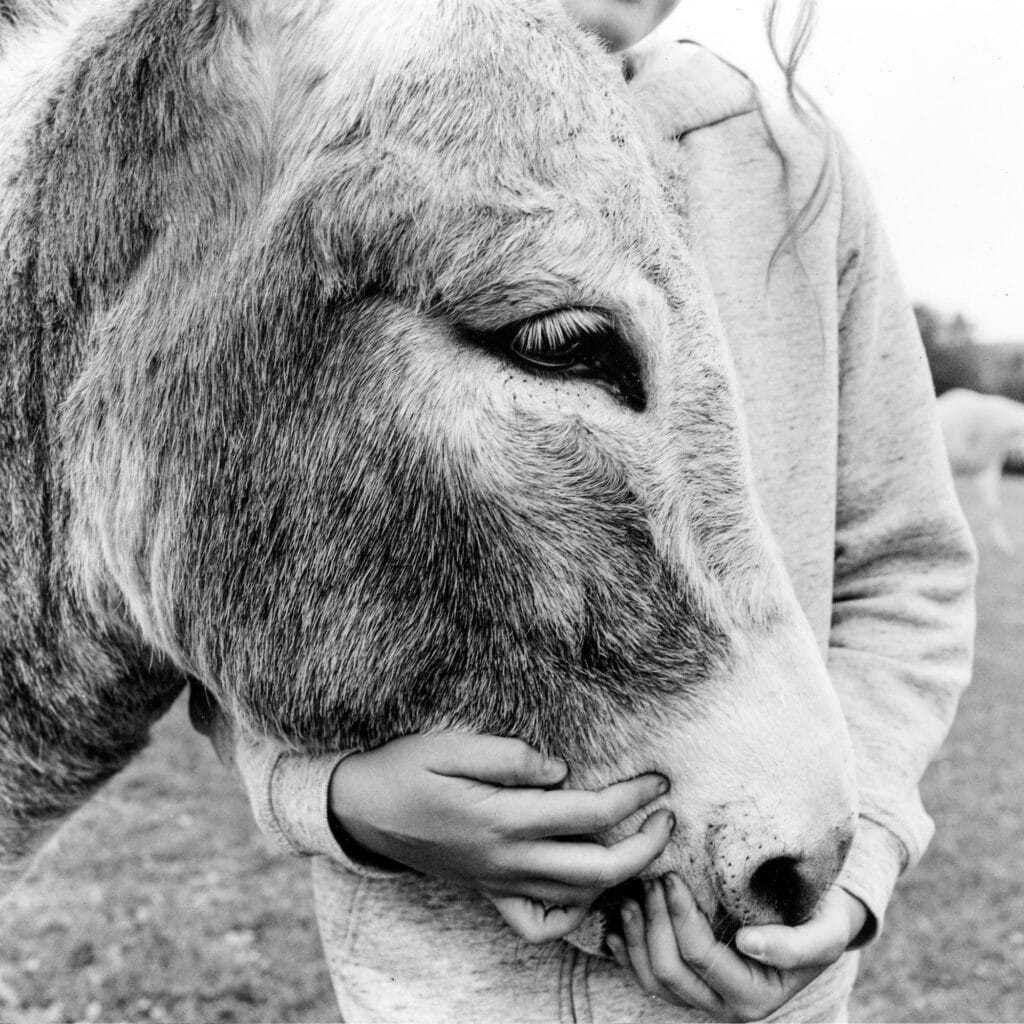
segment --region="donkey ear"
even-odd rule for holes
[[[698,44],[683,40],[675,42],[645,42],[627,52],[625,59],[625,73],[630,85],[629,94],[638,113],[659,138],[676,138],[695,128],[714,124],[731,116],[757,109],[757,91],[753,83],[743,72]]]

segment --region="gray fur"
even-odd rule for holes
[[[148,727],[190,676],[251,725],[308,752],[379,743],[408,731],[454,726],[517,736],[611,775],[650,735],[708,713],[707,680],[729,673],[734,635],[755,638],[794,615],[795,604],[756,508],[727,358],[702,276],[687,253],[685,212],[666,201],[655,135],[642,125],[617,66],[546,0],[314,5],[140,2],[107,5],[81,27],[38,104],[1,206],[0,457],[0,646],[5,711],[0,718],[0,821],[25,822],[23,833],[5,826],[1,857],[22,855],[35,823],[59,819],[143,745]],[[648,407],[632,412],[585,383],[540,381],[473,344],[479,332],[561,306],[610,309],[638,352]],[[402,34],[382,43],[378,22],[401,24]]]

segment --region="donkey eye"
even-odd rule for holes
[[[621,335],[610,315],[600,310],[583,307],[558,309],[523,320],[486,334],[472,333],[474,342],[542,377],[585,379],[607,391],[634,411],[643,411],[646,403],[638,359],[631,346]]]
[[[595,311],[580,309],[564,309],[527,320],[517,325],[509,343],[510,352],[524,362],[540,369],[567,370],[586,358],[588,349],[599,337],[613,331],[613,325],[605,314]]]

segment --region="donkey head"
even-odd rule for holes
[[[93,319],[84,363],[65,404],[64,434],[74,517],[71,548],[87,599],[210,687],[252,724],[309,751],[379,743],[414,730],[462,729],[518,736],[570,761],[573,785],[595,786],[654,769],[670,777],[678,830],[652,871],[680,870],[707,911],[750,922],[803,917],[838,869],[850,836],[853,796],[850,746],[837,702],[754,495],[741,412],[710,290],[688,241],[684,177],[660,169],[659,142],[636,110],[617,64],[571,25],[555,0],[351,1],[313,4],[201,5],[145,84],[154,96],[173,79],[180,105],[117,202],[146,205],[147,249],[125,284]]]

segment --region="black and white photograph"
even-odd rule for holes
[[[647,1024],[1024,1022],[1024,1],[986,0],[0,0],[0,1024]]]

